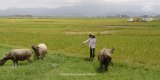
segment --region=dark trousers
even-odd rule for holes
[[[90,48],[90,58],[93,58],[94,60],[95,54],[95,48]]]

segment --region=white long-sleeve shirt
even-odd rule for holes
[[[83,44],[88,43],[89,43],[89,48],[95,48],[96,42],[96,38],[89,38],[89,39],[83,42]]]

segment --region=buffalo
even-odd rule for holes
[[[101,50],[100,51],[98,55],[98,60],[100,63],[100,67],[103,72],[103,69],[104,67],[107,72],[108,68],[109,63],[112,63],[113,66],[111,54],[114,53],[114,48],[110,49],[104,48]]]
[[[42,59],[46,56],[44,55],[47,54],[47,46],[44,44],[40,44],[38,45],[33,45],[32,48],[34,50],[35,54],[34,55],[34,59]]]
[[[27,49],[14,49],[12,50],[8,53],[4,55],[3,59],[0,60],[0,65],[4,65],[6,61],[11,60],[13,61],[15,67],[17,65],[18,67],[18,61],[22,61],[27,60],[29,64],[30,62],[31,64],[31,59],[30,59],[32,54],[31,50]]]

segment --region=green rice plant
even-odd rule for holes
[[[45,43],[49,50],[47,55],[45,59],[41,61],[41,60],[37,61],[33,60],[33,63],[28,66],[27,61],[20,62],[20,65],[17,67],[13,67],[12,61],[7,61],[5,65],[0,67],[0,80],[30,80],[28,79],[37,80],[83,80],[95,80],[99,79],[100,80],[104,79],[109,80],[159,80],[160,76],[160,52],[159,48],[160,42],[159,44],[160,38],[160,22],[126,22],[126,18],[65,18],[61,18],[39,19],[10,19],[0,18],[0,58],[12,49],[19,48],[27,48],[31,49],[31,46],[37,44],[41,43]],[[101,73],[99,70],[99,63],[97,59],[98,52],[105,47],[109,48],[114,47],[116,52],[112,55],[114,66],[110,65],[108,72]],[[96,46],[96,59],[92,62],[86,61],[89,57],[89,48],[87,44],[83,46],[81,42],[85,41],[90,33],[94,33],[96,37],[97,41]]]

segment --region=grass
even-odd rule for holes
[[[126,19],[106,18],[108,19],[100,18],[70,18],[40,19],[6,19],[2,18],[4,19],[0,19],[0,55],[1,57],[10,50],[16,48],[27,48],[31,49],[31,45],[41,43],[46,43],[48,47],[49,51],[48,55],[46,56],[45,60],[41,61],[33,61],[33,63],[28,66],[27,61],[21,62],[18,67],[13,67],[13,62],[9,61],[3,66],[0,67],[0,80],[30,80],[28,79],[37,80],[54,80],[52,79],[61,80],[95,80],[99,79],[100,80],[104,79],[111,80],[159,80],[160,76],[160,57],[159,53],[160,53],[159,47],[160,43],[159,44],[160,38],[160,22],[125,22]],[[109,67],[109,71],[102,74],[99,70],[99,64],[97,58],[92,62],[86,60],[89,56],[88,45],[82,46],[81,43],[88,38],[88,33],[95,33],[97,38],[96,55],[97,56],[99,50],[105,47],[109,48],[113,47],[116,49],[114,54],[112,56],[114,65]]]

